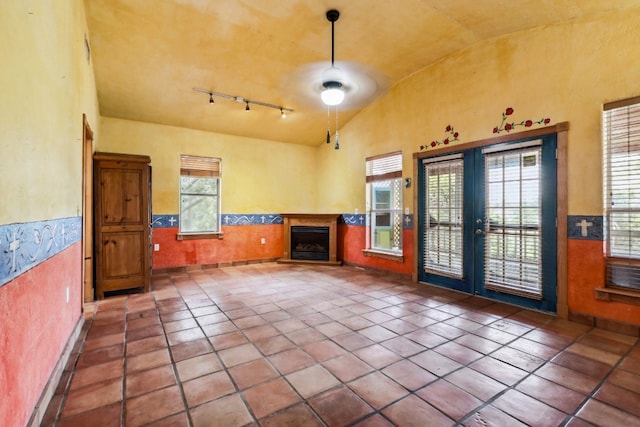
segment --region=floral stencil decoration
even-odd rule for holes
[[[444,131],[448,134],[452,136],[446,138],[441,141],[437,140],[433,140],[429,145],[421,145],[419,150],[424,150],[430,147],[434,148],[435,147],[442,144],[447,145],[452,142],[459,140],[459,132],[454,130],[453,126],[448,125]]]
[[[510,122],[507,121],[508,117],[514,113],[514,109],[508,106],[502,114],[502,121],[500,125],[493,128],[493,133],[498,134],[504,131],[509,132],[518,126],[530,127],[535,124],[537,125],[542,124],[546,125],[550,123],[550,118],[543,118],[539,120],[535,121],[531,120],[524,120],[518,123],[512,121]]]

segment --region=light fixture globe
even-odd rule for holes
[[[345,94],[342,88],[342,84],[337,81],[327,81],[323,83],[324,89],[321,94],[322,101],[325,105],[332,106],[338,105],[342,103],[344,99]]]

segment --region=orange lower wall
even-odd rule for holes
[[[603,253],[603,242],[598,240],[568,239],[568,303],[570,311],[584,315],[614,320],[635,325],[640,325],[640,306],[615,302],[611,302],[596,300],[595,288],[603,287],[605,283],[605,259]]]
[[[153,251],[153,268],[156,269],[194,265],[210,264],[273,258],[280,258],[283,254],[283,227],[280,223],[275,225],[254,225],[222,226],[223,239],[175,240],[179,228],[158,228],[153,230],[153,244],[160,244],[160,251]],[[265,238],[265,244],[261,245],[261,238]]]
[[[34,267],[0,288],[0,426],[21,426],[27,423],[38,400],[71,334],[81,315],[81,242],[77,242],[68,248]],[[70,302],[66,304],[66,290],[69,286]]]
[[[341,223],[338,227],[338,258],[348,263],[378,269],[382,269],[408,275],[412,275],[412,261],[414,256],[413,243],[413,230],[403,230],[403,245],[404,261],[402,262],[371,256],[364,256],[362,251],[366,248],[366,239],[367,227],[363,226],[349,226]]]

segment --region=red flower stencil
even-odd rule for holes
[[[443,140],[442,141],[436,140],[431,141],[428,145],[421,145],[419,150],[424,150],[429,148],[429,147],[433,148],[437,146],[442,144],[447,145],[452,142],[459,140],[459,132],[454,130],[453,126],[448,125],[445,130],[446,133],[450,135]]]
[[[518,126],[530,127],[536,124],[542,124],[546,125],[550,123],[550,118],[543,118],[539,120],[535,121],[531,120],[524,120],[518,123],[514,122],[507,122],[507,118],[514,113],[514,109],[508,106],[502,114],[502,121],[500,125],[493,128],[493,133],[499,133],[503,131],[509,132]]]

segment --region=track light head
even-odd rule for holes
[[[250,108],[248,100],[246,103],[245,111],[250,111]]]
[[[283,119],[287,117],[286,113],[284,112],[283,108],[280,108],[281,115],[281,119],[282,117]]]
[[[209,103],[212,104],[214,104],[213,94],[212,93],[208,94],[210,95]]]

